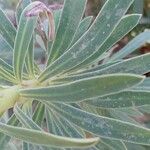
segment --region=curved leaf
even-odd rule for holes
[[[44,132],[30,129],[28,129],[17,127],[12,126],[3,124],[4,123],[0,123],[0,131],[10,136],[11,136],[15,137],[19,139],[27,142],[36,144],[41,145],[58,147],[62,147],[62,146],[67,148],[72,147],[76,147],[83,148],[92,146],[96,144],[99,140],[99,138],[81,139],[76,139],[64,137],[53,135],[49,133]]]

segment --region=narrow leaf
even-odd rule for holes
[[[88,78],[83,80],[80,80],[75,82],[71,82],[66,84],[50,86],[49,87],[32,89],[24,89],[20,90],[20,96],[22,97],[29,98],[33,98],[41,101],[42,100],[58,102],[76,102],[88,99],[95,97],[108,95],[114,93],[119,92],[126,89],[130,87],[130,88],[136,85],[142,81],[143,79],[143,77],[130,74],[117,74],[115,75],[111,74],[113,75],[99,76],[100,77],[97,76],[92,78]]]
[[[5,70],[8,72],[13,75],[13,69],[11,65],[10,65],[0,58],[0,66]]]
[[[60,104],[58,103],[52,106],[47,102],[45,102],[47,107],[55,109],[58,112],[66,118],[71,122],[84,129],[92,133],[104,138],[122,140],[128,142],[146,145],[150,145],[150,131],[149,129],[126,122],[115,119],[110,118],[86,112],[77,108],[70,106],[66,104]]]
[[[64,137],[57,136],[52,134],[40,131],[29,129],[28,129],[17,127],[12,126],[3,124],[4,123],[0,123],[0,131],[10,136],[15,137],[19,139],[27,142],[32,143],[39,145],[51,146],[58,147],[63,147],[70,148],[68,147],[84,148],[89,147],[96,144],[98,142],[99,138],[81,139],[76,139]]]
[[[39,4],[38,2],[33,2],[25,8],[21,15],[21,16],[17,33],[15,41],[14,53],[13,62],[14,72],[16,77],[20,82],[22,79],[22,74],[25,61],[26,55],[28,51],[28,49],[32,36],[34,30],[36,25],[37,19],[39,17],[35,16],[29,17],[26,15],[29,10],[30,10]]]
[[[4,79],[5,80],[13,83],[17,83],[16,79],[15,79],[14,75],[13,75],[9,72],[6,70],[0,65],[0,78]]]
[[[146,105],[150,105],[150,92],[148,91],[133,90],[133,91],[131,90],[129,91],[127,91],[116,94],[111,95],[102,97],[96,98],[91,101],[88,101],[88,103],[97,107],[114,108],[129,107],[133,107]]]
[[[71,46],[76,43],[87,30],[92,22],[93,17],[91,16],[89,16],[85,18],[81,21],[77,30],[72,41],[70,45]]]
[[[0,28],[0,33],[2,36],[12,48],[14,47],[14,43],[16,34],[16,30],[12,23],[11,22],[2,10],[0,8],[0,21],[1,19]]]
[[[63,78],[57,79],[56,78],[56,82],[66,82],[73,81],[85,78],[89,78],[95,76],[108,74],[119,73],[128,73],[139,74],[141,75],[149,72],[150,70],[150,64],[149,62],[150,58],[150,54],[145,54],[143,55],[142,55],[132,58],[122,61],[118,62],[114,62],[98,66],[84,73],[82,73],[74,75],[67,76]]]
[[[141,15],[137,14],[133,14],[131,15],[127,15],[121,19],[120,23],[119,23],[109,37],[105,42],[99,49],[99,50],[95,52],[92,56],[87,59],[82,63],[78,66],[77,65],[74,69],[80,68],[84,68],[83,67],[88,65],[92,62],[97,60],[102,54],[108,50],[121,39],[135,27],[139,21],[141,17]]]
[[[51,50],[50,55],[48,62],[48,65],[55,60],[64,53],[70,44],[73,38],[78,26],[81,19],[83,15],[84,9],[86,2],[86,0],[65,0],[64,7],[61,16],[58,29],[56,35],[56,37]]]
[[[113,61],[115,60],[124,58],[136,50],[142,46],[149,40],[150,40],[150,31],[146,31],[142,33],[137,36],[122,49],[118,52],[113,55],[109,60],[109,61]]]
[[[11,139],[11,137],[6,135],[7,134],[0,133],[0,141],[1,149],[4,149],[5,146],[6,148],[7,142],[8,144]],[[7,124],[17,126],[19,122],[18,121],[16,117],[14,116],[16,115],[12,115],[12,117],[8,120]]]
[[[21,15],[23,11],[31,2],[31,0],[21,0],[18,4],[16,14],[16,18],[18,25],[19,23],[19,22]]]
[[[26,68],[29,75],[31,79],[35,77],[34,72],[34,45],[33,36],[32,38],[29,45],[28,50],[27,56],[25,61],[26,65]]]
[[[35,110],[32,118],[33,118],[34,122],[40,126],[41,125],[44,118],[45,107],[44,104],[40,103],[39,103],[36,108]]]
[[[97,18],[89,29],[76,44],[75,44],[66,52],[58,59],[47,68],[46,69],[40,76],[38,80],[40,81],[38,82],[42,82],[56,75],[63,73],[72,68],[78,65],[84,61],[86,59],[97,51],[107,39],[113,30],[117,25],[121,19],[123,15],[124,15],[131,4],[132,4],[133,0],[125,0],[127,1],[121,0],[111,0],[107,1],[103,8],[97,17]],[[109,26],[111,27],[106,28],[107,24],[111,25]]]

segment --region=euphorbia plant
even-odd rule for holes
[[[37,1],[30,4],[30,0],[24,0],[18,6],[16,17],[18,24],[16,29],[6,16],[2,10],[0,10],[0,17],[2,21],[0,25],[0,32],[7,43],[13,50],[13,54],[12,63],[10,64],[0,58],[0,113],[1,117],[0,128],[0,145],[1,149],[6,149],[10,146],[15,148],[15,145],[9,139],[16,138],[22,140],[23,144],[22,148],[25,150],[32,149],[57,149],[73,148],[108,149],[144,149],[143,145],[150,145],[150,131],[146,125],[138,122],[134,118],[138,116],[149,103],[149,79],[142,75],[149,72],[150,68],[149,64],[150,54],[147,54],[128,59],[123,59],[147,41],[150,37],[150,32],[147,31],[139,35],[125,46],[124,48],[110,58],[109,56],[112,46],[134,28],[140,19],[141,15],[137,14],[125,15],[128,9],[132,4],[134,0],[108,0],[105,4],[93,23],[91,23],[92,17],[83,18],[83,16],[86,0],[66,0],[63,9],[58,11],[53,12],[42,3]],[[35,43],[38,43],[45,51],[45,56],[47,56],[47,60],[41,69],[34,59],[34,52],[36,52]],[[10,118],[5,115],[9,108],[13,108],[13,113]],[[98,67],[96,64],[100,59],[102,63]],[[93,69],[90,67],[96,65]]]

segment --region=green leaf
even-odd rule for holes
[[[113,55],[109,60],[109,62],[111,62],[115,60],[124,58],[136,50],[142,46],[149,40],[150,40],[150,31],[146,31],[142,33],[137,36],[132,40],[122,49],[118,52]]]
[[[80,143],[78,139],[71,139],[71,137],[69,141],[69,138],[67,142],[67,137],[65,142],[65,138],[64,136],[64,140],[61,141],[61,137],[53,135],[51,135],[51,140],[54,141],[48,144],[49,146],[50,144],[55,147],[56,145],[56,148],[58,144],[59,146],[59,139],[61,144],[59,147],[80,147],[80,146],[80,144],[82,149],[82,145],[83,143],[83,148],[86,144],[87,141],[87,147],[90,146],[90,139],[89,142],[89,146],[88,144],[88,140],[86,141],[85,139],[85,141],[81,139],[81,141]],[[25,114],[17,105],[14,107],[14,111],[16,116],[23,125],[25,125],[25,127],[34,129],[44,131],[34,122],[26,115]],[[95,143],[96,142],[96,138],[93,138],[93,139],[91,137],[91,143],[92,145],[92,140],[93,140],[93,145],[94,143],[94,139],[95,139]],[[73,142],[69,144],[66,143],[68,142]],[[79,145],[75,145],[78,143]],[[69,145],[71,146],[66,146]],[[63,143],[64,141],[65,143]],[[50,141],[50,138],[49,139]]]
[[[56,10],[53,12],[54,14],[55,25],[55,29],[58,30],[60,18],[62,13],[62,9],[58,10]]]
[[[64,137],[53,135],[49,133],[44,132],[36,130],[28,129],[17,127],[12,126],[3,124],[4,123],[0,123],[0,131],[10,136],[12,136],[24,141],[31,143],[33,143],[39,145],[59,147],[63,147],[70,148],[68,147],[84,148],[89,147],[96,144],[98,142],[99,138],[81,139],[76,139]]]
[[[103,8],[97,17],[97,18],[89,29],[76,44],[75,44],[66,52],[58,59],[50,65],[48,67],[40,76],[38,79],[40,83],[41,82],[42,82],[53,76],[58,75],[65,72],[70,69],[80,64],[81,63],[91,55],[95,53],[102,45],[108,38],[109,36],[120,21],[122,17],[126,12],[130,5],[132,4],[133,0],[125,0],[127,1],[121,0],[110,0],[108,1],[107,1]],[[110,27],[106,28],[106,27],[109,23]]]
[[[10,65],[0,58],[0,67],[1,67],[8,72],[13,75],[13,69],[11,65]]]
[[[30,43],[29,46],[27,56],[25,62],[26,60],[26,68],[28,73],[30,77],[30,78],[34,78],[34,56],[33,47],[34,49],[33,43],[34,45],[33,40],[33,38],[32,38]],[[17,22],[19,23],[20,18],[23,11],[31,2],[31,0],[22,0],[18,5],[16,14],[17,18]]]
[[[12,56],[13,50],[9,44],[3,39],[1,35],[0,36],[0,58],[1,58],[6,61],[9,62],[13,61],[12,60]]]
[[[3,148],[6,147],[7,144],[10,140],[12,138],[2,133],[0,133],[0,141],[1,149],[5,149]],[[12,115],[12,117],[8,120],[7,124],[17,126],[18,125],[18,121],[16,117],[14,116],[16,115]]]
[[[144,1],[139,0],[135,0],[131,8],[132,13],[138,13],[143,14],[144,2]]]
[[[109,37],[99,49],[99,50],[94,53],[93,55],[88,58],[82,63],[78,66],[77,66],[73,69],[78,69],[83,68],[83,67],[88,65],[99,58],[102,54],[108,50],[121,39],[135,27],[139,21],[141,17],[141,15],[137,14],[131,14],[133,15],[128,15],[124,16],[114,30]]]
[[[105,144],[109,147],[110,147],[110,150],[127,150],[127,149],[124,143],[117,140],[104,139],[103,137],[102,142]]]
[[[100,71],[98,71],[94,73],[92,73],[96,75],[100,74],[104,74],[119,73],[127,73],[142,74],[148,73],[150,70],[150,66],[149,62],[150,58],[150,54],[145,54],[143,55],[142,55],[132,58],[122,61],[111,66],[103,69],[101,70],[98,69],[100,67],[96,67],[98,68],[96,69]]]
[[[29,150],[29,144],[24,142],[23,143],[22,150]]]
[[[51,112],[52,116],[51,119],[53,120],[54,132],[55,135],[63,136],[70,137],[68,135],[64,134],[64,129],[63,131],[61,127],[59,123],[58,125],[57,118],[56,119],[52,111]]]
[[[98,66],[90,70],[89,71],[89,72],[82,73],[82,72],[79,74],[67,76],[63,78],[57,79],[56,78],[56,82],[66,82],[73,81],[85,78],[89,78],[95,76],[108,74],[119,73],[127,73],[140,74],[144,74],[149,72],[150,70],[150,64],[149,62],[150,58],[150,54],[146,54],[142,55],[132,58],[122,61],[118,62],[114,62]]]
[[[51,50],[49,59],[48,60],[48,65],[55,60],[64,53],[69,46],[73,38],[78,26],[81,19],[83,15],[84,9],[86,2],[86,0],[65,0],[64,7],[61,16],[58,29],[57,30],[56,37]]]
[[[111,150],[126,150],[126,147],[123,141],[119,140],[121,141],[117,140],[109,139],[101,138],[101,142],[108,146],[110,149]],[[81,105],[83,110],[87,111],[87,112],[96,114],[97,115],[101,115],[105,116],[109,117],[108,116],[110,117],[112,115],[111,112],[109,116],[107,113],[107,115],[103,113],[104,114],[98,113],[102,110],[99,110],[102,108],[98,108],[93,106],[87,105],[84,101]],[[105,112],[109,113],[109,110],[105,110]],[[124,119],[123,122],[126,118],[125,119],[123,118]],[[118,119],[117,117],[116,119]],[[127,119],[126,121],[128,121]],[[99,144],[98,146],[100,146]]]
[[[16,19],[18,24],[19,24],[20,18],[23,11],[31,2],[31,0],[21,0],[18,4],[16,14]]]
[[[84,137],[78,130],[78,128],[77,128],[67,120],[65,119],[56,112],[52,111],[51,110],[51,114],[53,114],[53,116],[54,120],[61,131],[64,137],[65,136],[74,137],[79,138]],[[50,119],[52,118],[48,118],[46,119]]]
[[[91,16],[89,16],[85,18],[81,21],[77,30],[72,41],[70,45],[71,46],[77,42],[87,30],[92,22],[93,17]]]
[[[26,68],[30,78],[32,79],[35,78],[34,71],[34,43],[33,38],[32,38],[29,45],[28,50],[27,56],[25,61],[26,65]]]
[[[17,150],[17,145],[13,143],[9,143],[6,145],[6,149]]]
[[[88,73],[96,71],[103,69],[104,69],[111,66],[120,62],[121,61],[116,61],[109,63],[105,63],[99,64],[88,69],[83,70],[80,72],[79,73],[80,74]],[[72,76],[74,75],[73,73]],[[78,74],[78,73],[77,73],[77,74]]]
[[[26,65],[26,68],[28,73],[30,77],[30,78],[34,78],[34,49],[33,51],[34,47],[34,43],[33,38],[32,38],[28,48],[28,51],[27,56],[25,61]],[[23,11],[31,2],[31,0],[22,0],[18,5],[16,14],[18,23],[19,23],[20,18]]]
[[[35,109],[34,113],[32,119],[33,117],[34,122],[39,125],[41,125],[44,118],[45,107],[44,104],[40,103],[39,103]]]
[[[130,107],[146,105],[150,105],[150,99],[149,101],[150,95],[150,91],[146,91],[134,90],[128,90],[130,91],[125,91],[120,93],[107,96],[96,98],[91,101],[88,101],[88,103],[97,107],[114,108],[126,107]]]
[[[5,80],[13,83],[17,83],[17,82],[14,76],[9,72],[3,68],[4,67],[0,65],[0,78],[4,79]]]
[[[118,141],[114,140],[112,140],[101,138],[100,142],[99,143],[97,146],[96,144],[96,148],[98,145],[101,146],[101,144],[103,144],[108,145],[106,146],[112,149],[110,150],[126,150],[125,145],[124,146],[123,142]],[[64,128],[67,127],[67,132],[70,128],[69,129],[68,124],[71,124],[72,126],[74,125],[70,123],[72,122],[69,122],[66,118],[66,122],[65,119],[65,117],[64,119],[61,115],[59,118],[61,118],[59,123],[57,124],[60,125],[62,123],[64,126]],[[72,130],[69,132],[72,136],[72,133],[75,133],[73,131],[73,127]],[[59,116],[59,112],[58,114],[57,112],[55,118],[58,116]],[[66,123],[64,123],[65,120]],[[74,138],[74,134],[73,135]],[[81,137],[81,134],[80,135]]]
[[[12,48],[14,47],[14,43],[16,34],[16,30],[12,23],[11,22],[2,10],[0,8],[0,21],[1,19],[0,28],[0,33],[2,36]]]
[[[115,119],[110,118],[86,112],[77,108],[75,108],[66,104],[62,104],[56,103],[58,104],[53,105],[47,102],[45,102],[46,106],[51,109],[53,108],[54,109],[71,122],[80,127],[92,133],[101,137],[111,139],[122,140],[128,142],[146,145],[150,145],[150,131],[149,129],[126,122]]]
[[[33,2],[25,8],[23,12],[22,12],[16,37],[15,41],[14,52],[13,62],[14,72],[17,79],[17,80],[21,81],[22,79],[22,74],[25,61],[26,55],[28,51],[28,49],[32,36],[33,33],[36,25],[37,19],[39,17],[35,16],[30,17],[26,16],[27,12],[33,8],[39,3],[37,2]]]
[[[127,148],[127,150],[135,150],[133,149],[138,150],[147,150],[145,148],[139,145],[137,145],[130,143],[125,143],[125,144]]]
[[[119,92],[128,88],[136,85],[142,81],[144,77],[130,74],[120,74],[112,75],[114,74],[110,75],[102,76],[98,76],[91,78],[87,78],[83,80],[79,80],[75,82],[71,82],[66,84],[59,85],[55,85],[43,88],[28,89],[24,89],[20,90],[20,95],[21,97],[30,98],[34,98],[34,99],[42,101],[42,100],[58,102],[76,102],[92,98],[94,97],[108,95],[114,93]]]
[[[132,117],[136,117],[144,114],[141,114],[137,109],[136,111],[134,107],[131,108],[125,108],[111,109],[107,109],[111,116],[112,117],[119,120],[128,122],[133,124],[143,126],[138,122]]]
[[[56,129],[54,124],[54,120],[52,115],[50,111],[49,112],[47,108],[45,112],[46,116],[46,120],[47,126],[48,131],[54,134],[56,134]]]
[[[32,105],[32,101],[27,101],[24,105],[23,103],[22,110],[19,108],[17,104],[16,104],[14,108],[14,112],[19,121],[21,122],[23,126],[27,128],[31,128],[39,130],[42,130],[36,123],[32,121]],[[26,148],[33,149],[33,146],[36,150],[36,148],[39,149],[39,147],[42,149],[42,148],[41,146],[36,146],[28,143],[23,142],[23,148],[26,150]],[[44,150],[47,150],[47,146]],[[31,118],[29,118],[30,116]]]
[[[38,130],[42,130],[39,126],[28,117],[18,106],[19,105],[15,105],[14,110],[15,115],[17,118],[22,124],[23,125],[27,128]]]

